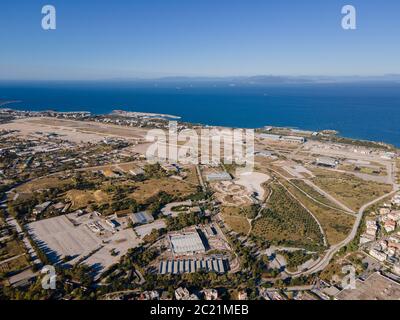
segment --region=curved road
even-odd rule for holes
[[[351,232],[343,241],[337,244],[330,247],[326,252],[324,257],[316,262],[316,264],[307,270],[295,273],[291,273],[287,272],[290,276],[295,277],[312,274],[323,270],[329,263],[330,261],[337,252],[352,241],[356,235],[363,216],[365,210],[372,205],[394,194],[399,191],[399,185],[395,182],[396,177],[395,172],[396,171],[395,166],[392,166],[392,169],[390,173],[390,176],[392,180],[393,187],[393,191],[380,197],[375,199],[364,205],[360,208]]]

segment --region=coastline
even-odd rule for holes
[[[20,110],[9,108],[5,108],[0,105],[0,115],[5,113],[25,117],[49,117],[79,120],[97,119],[99,117],[122,117],[127,119],[125,125],[120,120],[116,120],[116,125],[122,126],[132,126],[133,122],[140,123],[154,122],[161,121],[177,121],[181,119],[181,116],[157,113],[142,112],[119,110],[114,110],[110,113],[101,115],[93,114],[89,111],[54,111],[50,110],[42,111]],[[379,149],[386,149],[389,151],[398,150],[400,146],[384,142],[371,140],[353,138],[351,137],[341,136],[339,131],[331,129],[325,129],[316,131],[287,126],[271,126],[273,125],[254,128],[250,128],[259,133],[268,133],[290,135],[324,141],[329,141],[333,143],[341,143],[350,144],[361,147],[371,147]],[[241,128],[230,126],[217,126],[205,124],[195,123],[187,121],[179,121],[183,124],[194,126],[229,128]]]

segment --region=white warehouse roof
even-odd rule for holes
[[[187,233],[183,234],[175,235],[170,236],[170,239],[173,252],[177,254],[186,254],[196,252],[205,252],[205,247],[202,240],[197,232],[190,232],[192,233]]]

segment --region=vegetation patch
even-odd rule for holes
[[[317,258],[316,254],[311,254],[306,251],[302,250],[297,250],[295,251],[290,251],[292,252],[286,251],[279,251],[278,253],[284,257],[287,263],[286,267],[287,267],[288,271],[294,272],[297,271],[298,267],[302,265],[311,259]]]
[[[384,195],[384,194],[388,193],[393,189],[390,185],[361,179],[352,175],[320,169],[314,169],[313,172],[317,176],[311,180],[317,185],[345,204],[354,211],[358,211],[362,205],[371,201],[374,199]]]
[[[306,209],[302,207],[298,201],[288,194],[284,187],[278,184],[271,184],[272,194],[269,200],[267,208],[262,211],[262,217],[254,221],[252,232],[254,236],[268,241],[274,244],[308,248],[314,250],[320,250],[323,246],[323,236],[316,221],[309,213]]]
[[[343,212],[326,207],[317,202],[312,200],[299,190],[288,183],[286,183],[286,187],[301,201],[303,205],[307,207],[314,215],[321,225],[326,235],[329,246],[340,242],[345,239],[350,232],[354,223],[355,218],[352,216]],[[327,204],[329,200],[321,195],[322,198],[317,200]],[[307,190],[303,190],[308,194],[308,188]],[[311,190],[312,188],[307,185]]]
[[[250,231],[250,225],[246,217],[246,214],[241,208],[237,207],[222,207],[221,210],[221,215],[224,222],[231,230],[237,233],[245,235]]]

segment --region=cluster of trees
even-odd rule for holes
[[[192,212],[188,213],[180,212],[177,217],[168,217],[166,221],[167,221],[167,230],[169,231],[173,231],[180,230],[186,227],[194,225],[201,224],[205,223],[209,221],[209,217],[200,216],[196,213]]]
[[[278,252],[286,259],[287,263],[287,267],[292,270],[297,269],[297,267],[303,264],[315,256],[312,254],[310,254],[303,250],[302,250],[291,251],[293,252],[285,251]]]
[[[262,211],[262,218],[257,220],[257,222],[254,226],[254,234],[278,245],[284,245],[301,247],[315,251],[320,251],[323,247],[323,236],[319,228],[318,224],[305,208],[297,201],[288,194],[284,187],[278,184],[271,185],[273,191],[267,208]]]
[[[29,215],[32,211],[35,206],[39,203],[38,199],[34,198],[31,198],[24,201],[20,201],[8,202],[8,213],[10,214],[14,217],[19,221],[23,221],[25,217]]]
[[[257,216],[260,209],[260,205],[258,204],[253,204],[250,206],[241,208],[241,213],[242,213],[249,219],[253,219]]]
[[[154,163],[156,164],[146,164],[144,168],[143,169],[145,173],[145,177],[148,179],[159,179],[167,176],[167,172],[163,169],[159,163]]]
[[[12,299],[21,300],[33,300],[56,299],[62,296],[64,297],[68,295],[75,299],[83,299],[88,300],[95,299],[98,292],[94,285],[93,274],[93,270],[88,266],[83,264],[79,264],[70,269],[64,269],[56,266],[56,290],[51,290],[43,289],[40,275],[33,284],[28,287],[22,288],[4,287],[0,292],[0,299],[4,298],[8,300]]]
[[[143,206],[138,204],[134,199],[129,198],[125,198],[120,201],[114,202],[111,205],[111,209],[114,211],[124,210],[129,209],[133,211],[134,212],[141,211],[139,210],[143,209]]]
[[[160,191],[160,192],[146,201],[147,210],[154,216],[157,216],[162,208],[162,207],[171,202],[174,200],[174,197],[167,193],[163,191]]]
[[[73,189],[82,190],[92,189],[96,187],[96,184],[91,180],[85,179],[85,177],[79,172],[78,171],[72,179],[72,185]]]

